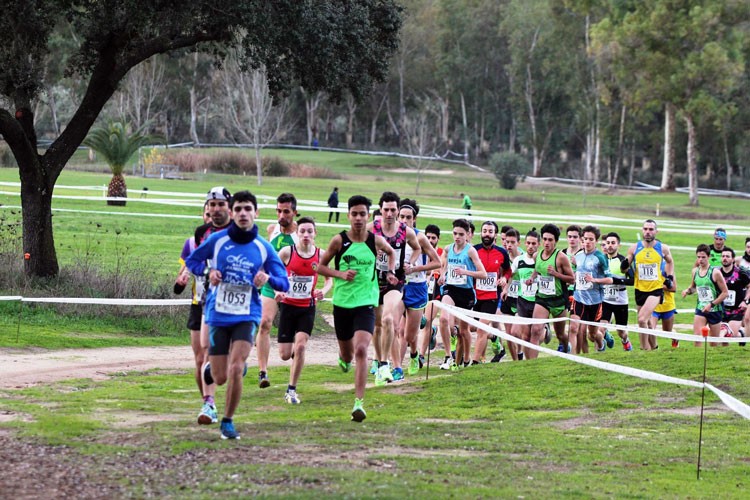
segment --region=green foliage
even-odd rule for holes
[[[87,146],[103,157],[111,169],[114,175],[121,175],[126,164],[139,148],[150,144],[154,141],[154,137],[142,133],[142,129],[131,131],[129,125],[118,122],[111,122],[105,126],[93,128],[82,143]]]
[[[524,177],[529,174],[530,166],[525,157],[513,152],[502,152],[493,154],[490,158],[489,163],[491,169],[504,189],[513,190],[519,180],[523,181]]]

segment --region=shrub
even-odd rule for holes
[[[5,143],[0,143],[0,167],[17,167],[17,164],[9,146]]]
[[[332,179],[342,179],[341,175],[334,172],[328,168],[319,167],[302,164],[295,164],[290,166],[289,176],[296,178],[309,178]]]
[[[490,168],[493,170],[502,187],[509,190],[515,189],[518,179],[523,180],[530,170],[530,166],[526,158],[518,154],[511,152],[494,153],[489,160]]]
[[[277,157],[262,158],[262,171],[264,176],[277,177],[285,177],[290,175],[290,166],[284,161]]]

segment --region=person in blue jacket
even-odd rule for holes
[[[205,321],[209,328],[209,361],[204,372],[205,383],[228,384],[224,414],[221,424],[221,438],[226,439],[240,439],[232,420],[241,398],[244,371],[261,318],[262,310],[258,289],[267,283],[275,290],[285,293],[289,287],[286,268],[269,243],[258,234],[258,227],[254,223],[257,213],[257,199],[250,191],[240,191],[233,196],[230,205],[233,220],[226,229],[213,234],[189,255],[185,263],[187,268],[196,275],[203,275],[209,261],[210,265],[209,280],[210,284],[205,305]]]

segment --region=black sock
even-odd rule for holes
[[[259,371],[259,375],[262,377],[267,375],[266,371]]]
[[[232,418],[223,417],[222,419],[222,423],[232,423]]]
[[[290,385],[288,385],[288,387],[287,392],[292,390],[296,391],[296,386]]]
[[[415,353],[410,353],[410,356],[412,359],[417,358],[418,354],[418,352],[413,352]]]

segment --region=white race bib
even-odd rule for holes
[[[216,294],[215,311],[232,315],[244,315],[249,314],[251,298],[251,285],[230,284],[222,282],[217,288]]]
[[[293,299],[307,299],[311,298],[314,278],[313,276],[306,276],[294,275],[290,277],[290,286],[286,296]]]
[[[618,297],[619,292],[616,285],[605,285],[604,288],[604,298],[610,300],[616,300]]]
[[[708,303],[714,300],[713,292],[711,288],[706,286],[697,287],[698,302],[703,303]]]
[[[195,297],[194,299],[196,303],[200,303],[203,297],[204,292],[205,288],[205,278],[202,276],[195,276]]]
[[[523,295],[527,297],[531,297],[536,295],[536,294],[539,289],[538,284],[535,282],[531,282],[530,284],[526,284],[524,283]]]
[[[736,291],[734,290],[728,290],[728,294],[727,298],[724,299],[723,304],[728,307],[733,307],[735,303],[736,295]]]
[[[383,272],[387,272],[389,268],[388,267],[388,256],[385,252],[380,252],[377,258],[376,265],[377,270]],[[394,269],[398,269],[400,266],[400,261],[401,253],[402,249],[393,249],[394,253],[393,259],[395,259],[396,265]]]
[[[465,265],[449,265],[447,271],[446,284],[451,285],[466,285],[468,281],[468,276],[464,274],[460,275],[456,274],[456,269],[462,269],[465,271],[468,267]]]
[[[435,279],[433,275],[428,282],[428,294],[432,295],[434,293],[435,283],[436,280]]]
[[[491,272],[493,273],[487,273],[487,277],[483,279],[476,279],[476,289],[480,291],[485,291],[489,292],[497,290],[497,273]]]
[[[545,295],[556,295],[555,277],[550,276],[539,276],[538,279],[539,280],[538,289],[539,293]]]
[[[587,282],[585,279],[587,273],[581,272],[576,272],[575,277],[576,281],[575,284],[575,288],[582,291],[589,290],[593,288],[593,282]]]
[[[518,296],[519,291],[520,287],[520,283],[517,279],[511,282],[511,283],[508,290],[508,296],[513,298],[517,298]]]
[[[658,281],[657,264],[638,264],[638,272],[639,280],[644,281]]]

